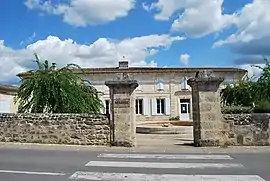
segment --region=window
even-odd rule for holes
[[[156,99],[157,113],[158,114],[165,114],[165,99]]]
[[[141,114],[142,116],[143,112],[143,99],[136,99],[136,106],[135,104],[136,108],[136,114]]]
[[[108,114],[110,114],[110,102],[111,101],[107,100],[105,102],[105,112],[106,116]]]

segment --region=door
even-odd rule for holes
[[[180,121],[189,121],[190,119],[190,100],[188,99],[180,99]]]

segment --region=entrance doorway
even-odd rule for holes
[[[180,116],[180,121],[189,121],[190,119],[190,99],[180,99],[180,108],[179,113],[180,111],[180,115],[179,118]]]

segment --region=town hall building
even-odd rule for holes
[[[109,88],[105,85],[105,81],[112,80],[116,80],[119,75],[124,73],[128,75],[129,79],[137,80],[139,85],[134,92],[136,98],[135,105],[136,121],[167,121],[171,119],[183,121],[192,121],[192,101],[191,88],[187,83],[188,79],[195,76],[198,71],[209,71],[213,72],[215,76],[219,77],[220,76],[226,78],[220,88],[222,88],[226,82],[241,80],[247,77],[247,70],[236,68],[206,68],[208,67],[200,68],[168,68],[146,67],[129,67],[127,61],[124,60],[119,62],[119,66],[112,68],[90,68],[84,69],[84,73],[83,77],[91,82],[98,91],[103,92],[102,100],[104,105],[103,114],[110,114],[110,103]]]
[[[187,83],[188,79],[195,76],[198,71],[212,71],[215,76],[220,76],[225,78],[224,82],[220,87],[221,89],[225,82],[247,78],[247,70],[236,68],[209,68],[205,67],[201,68],[172,68],[150,67],[129,67],[127,60],[121,60],[118,67],[98,68],[84,68],[84,73],[80,76],[90,81],[97,90],[103,93],[101,99],[104,105],[104,109],[100,110],[105,114],[110,114],[110,103],[109,88],[105,85],[105,81],[111,80],[115,80],[122,74],[127,74],[130,79],[137,80],[139,85],[134,92],[136,99],[134,107],[137,121],[167,121],[170,119],[182,121],[192,121],[192,103],[191,88]],[[1,90],[8,90],[4,87],[3,89],[0,86],[0,112],[16,112],[15,108],[17,107],[13,102],[13,98],[6,99],[7,96],[14,96],[14,86],[9,94]],[[18,75],[23,76],[23,73]]]

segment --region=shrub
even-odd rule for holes
[[[231,85],[227,85],[221,92],[221,103],[224,105],[229,106],[233,106],[235,105],[244,107],[248,107],[252,106],[252,103],[255,102],[256,98],[256,90],[255,92],[256,83],[253,82],[249,80],[245,80],[243,81],[235,82],[235,83]]]
[[[169,118],[170,121],[174,121],[175,120],[179,121],[180,117],[178,116],[174,117]]]
[[[251,107],[235,106],[225,106],[221,108],[221,109],[222,114],[249,114],[253,112],[253,108]]]
[[[254,109],[254,113],[270,113],[270,102],[269,100],[265,100],[263,101],[262,101],[257,104],[256,105]]]

